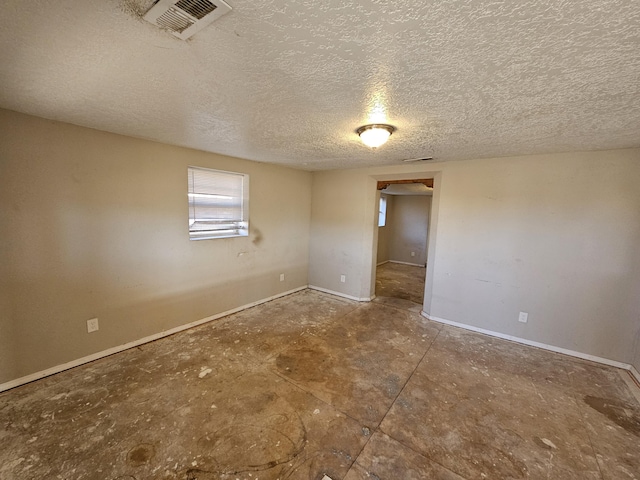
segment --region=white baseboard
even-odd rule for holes
[[[433,321],[461,328],[495,337],[555,352],[611,366],[631,371],[633,373],[633,367],[629,364],[624,363],[588,354],[529,340],[519,337],[509,335],[457,322],[452,321],[429,315],[422,311],[421,315],[426,318]]]
[[[114,347],[41,371],[1,384],[0,385],[0,392],[14,388],[21,385],[76,367],[141,345],[212,321],[226,316],[270,301],[282,297],[307,289],[306,285],[266,298],[220,313],[186,324],[139,339],[119,346]]]
[[[376,266],[380,266],[390,262],[391,261],[387,260],[379,263],[378,262]]]
[[[392,260],[387,261],[390,263],[391,263],[407,265],[411,266],[415,266],[425,268],[425,264],[419,264],[407,262],[398,261]]]
[[[333,295],[361,302],[368,302],[372,301],[375,297],[375,295],[368,297],[364,297],[362,298],[353,296],[339,292],[312,285],[309,285],[308,288],[314,290]]]
[[[638,383],[640,383],[640,372],[632,365],[630,365],[629,371],[631,375],[635,378]]]

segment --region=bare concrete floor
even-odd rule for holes
[[[363,304],[308,290],[243,311],[217,321],[0,394],[0,479],[28,479],[133,479],[228,480],[322,479],[325,474],[335,480],[388,479],[640,479],[640,405],[618,370],[426,321],[415,312],[380,303]]]
[[[426,269],[422,267],[389,262],[376,267],[376,280],[375,293],[377,301],[383,303],[389,303],[409,309],[412,307],[419,312],[423,303]],[[414,306],[407,302],[413,302]]]

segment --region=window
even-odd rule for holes
[[[195,240],[242,236],[248,236],[248,224],[249,176],[245,174],[214,170],[195,167],[188,167],[189,232],[190,239]]]
[[[386,216],[387,204],[387,200],[386,196],[380,196],[379,209],[378,227],[385,226],[386,224]]]

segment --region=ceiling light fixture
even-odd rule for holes
[[[395,127],[387,124],[372,124],[368,125],[365,125],[357,129],[356,132],[360,137],[364,144],[372,148],[376,148],[384,144],[396,129]]]

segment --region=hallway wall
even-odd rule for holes
[[[390,215],[389,254],[389,260],[394,261],[419,265],[425,265],[427,261],[427,247],[429,212],[431,204],[431,197],[424,195],[393,195],[394,199]],[[412,251],[415,255],[411,256]]]
[[[387,201],[387,212],[386,225],[384,226],[378,227],[378,236],[377,259],[376,263],[379,264],[389,261],[390,257],[390,253],[389,251],[392,233],[391,218],[391,213],[393,208],[394,196],[390,195],[381,194],[381,197],[385,197]]]

